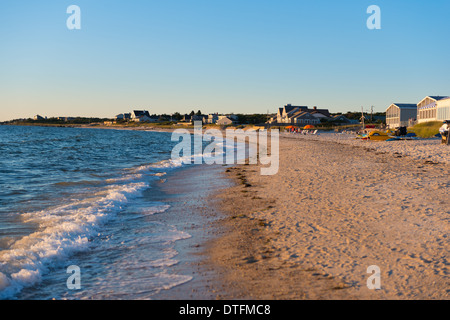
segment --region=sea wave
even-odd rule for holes
[[[122,219],[120,213],[133,198],[141,196],[143,191],[149,188],[151,181],[162,178],[168,171],[193,163],[201,157],[205,160],[204,154],[195,154],[174,159],[167,159],[151,163],[139,165],[116,172],[117,168],[101,170],[94,166],[90,166],[80,162],[80,171],[86,174],[78,181],[64,181],[52,183],[53,190],[65,189],[58,199],[48,199],[54,204],[44,210],[33,209],[20,215],[23,223],[38,226],[31,234],[26,235],[12,243],[8,242],[8,248],[0,252],[0,299],[11,299],[23,289],[40,283],[45,275],[53,268],[64,265],[69,257],[76,253],[88,250],[95,239],[101,238],[105,224],[116,219]],[[189,238],[188,234],[176,230],[170,234],[154,235],[152,240],[164,243]],[[178,276],[161,273],[160,276],[166,280],[161,287],[168,288],[190,280],[189,276]],[[150,266],[155,267],[169,266],[178,263],[174,258],[176,251],[168,253],[164,251],[167,255],[156,258]],[[170,207],[160,203],[145,207],[139,214],[148,216],[164,212]],[[38,196],[49,196],[53,193],[37,193]],[[223,141],[217,141],[218,146],[223,146]],[[97,178],[91,182],[89,177]],[[244,147],[238,144],[236,149]],[[70,173],[78,171],[72,168]]]
[[[130,199],[139,195],[143,189],[148,188],[148,182],[137,182],[123,185],[110,186],[96,193],[92,197],[76,200],[41,211],[25,213],[22,217],[25,223],[33,223],[39,226],[37,231],[18,240],[7,249],[0,252],[0,298],[5,299],[17,293],[22,289],[33,285],[41,281],[42,277],[48,270],[48,266],[62,262],[74,253],[85,250],[89,247],[90,239],[98,235],[102,225],[113,218]],[[154,212],[161,211],[158,207]]]

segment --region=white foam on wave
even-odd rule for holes
[[[128,201],[134,197],[139,196],[144,189],[148,188],[151,177],[159,178],[165,175],[168,170],[179,168],[204,155],[202,154],[196,154],[189,156],[164,160],[159,162],[128,169],[126,174],[121,177],[104,181],[109,185],[92,194],[85,194],[79,199],[71,199],[67,203],[58,205],[45,210],[27,213],[22,215],[23,221],[39,225],[37,231],[15,242],[6,250],[0,251],[0,299],[11,298],[26,287],[32,286],[40,282],[51,266],[65,262],[67,258],[77,252],[86,250],[89,246],[91,239],[99,235],[101,226],[115,217],[116,213],[120,212]],[[190,238],[189,234],[177,230],[171,234],[163,236],[156,236],[154,241],[169,242]],[[166,286],[171,287],[190,280],[190,277],[162,275],[169,280]],[[164,258],[154,261],[153,267],[170,266],[178,262],[170,255]],[[148,208],[142,214],[155,214],[165,212],[170,206],[161,205]],[[217,141],[219,145],[224,141]]]
[[[148,187],[148,183],[139,182],[122,185],[114,185],[81,200],[74,200],[69,203],[56,206],[47,210],[27,213],[22,215],[24,222],[36,223],[39,227],[37,231],[17,241],[6,250],[0,251],[0,299],[11,297],[25,287],[31,286],[41,281],[42,276],[47,272],[50,264],[61,262],[69,256],[76,252],[87,250],[91,238],[97,235],[102,224],[113,218],[131,198],[138,196],[142,190]]]

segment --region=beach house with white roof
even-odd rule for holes
[[[448,103],[449,96],[427,96],[417,104],[417,119],[418,123],[446,120],[448,120],[443,118],[448,114]]]
[[[400,103],[393,103],[387,108],[386,113],[386,123],[387,127],[393,129],[405,126],[409,126],[410,122],[417,120],[417,112],[418,108],[416,104],[408,103],[410,104]]]

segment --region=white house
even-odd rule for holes
[[[298,112],[299,111],[305,111],[309,108],[306,106],[293,106],[290,104],[286,104],[283,108],[279,108],[277,116],[277,122],[280,123],[292,123],[291,119],[292,115]]]
[[[417,119],[417,105],[415,104],[393,103],[387,108],[386,113],[386,125],[390,128],[394,129],[399,127],[408,126],[410,122]]]
[[[131,119],[135,119],[143,116],[146,116],[150,118],[150,115],[148,111],[144,110],[133,110],[131,114]]]
[[[448,97],[438,101],[437,106],[437,120],[440,121],[450,120],[450,97]]]
[[[433,121],[439,121],[438,116],[438,108],[440,111],[439,117],[443,117],[448,109],[447,109],[446,105],[448,105],[448,101],[445,101],[450,97],[444,96],[427,96],[417,104],[417,117],[418,123],[428,122]],[[447,119],[442,119],[445,120]]]
[[[135,122],[149,122],[151,121],[151,117],[148,111],[144,110],[133,110],[131,114],[131,120]]]

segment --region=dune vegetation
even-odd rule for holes
[[[411,131],[415,133],[418,137],[425,138],[429,138],[434,136],[439,133],[439,129],[442,125],[442,122],[438,121],[432,121],[434,122],[430,122],[420,123],[408,129]]]

